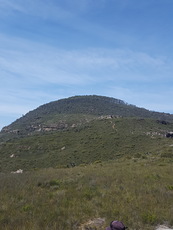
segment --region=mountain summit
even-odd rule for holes
[[[130,117],[149,118],[168,121],[173,121],[173,115],[151,111],[146,109],[137,107],[133,105],[125,103],[124,101],[110,97],[93,95],[87,96],[76,96],[68,98],[55,101],[42,105],[36,109],[27,113],[26,115],[18,119],[10,125],[3,128],[1,133],[16,134],[26,134],[41,131],[49,131],[68,128],[70,126],[75,126],[80,123],[96,118],[100,116],[105,116]]]

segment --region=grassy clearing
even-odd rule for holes
[[[106,219],[106,227],[112,219],[121,219],[130,229],[137,230],[143,229],[147,230],[154,229],[155,225],[167,222],[173,226],[173,172],[171,160],[168,158],[157,159],[152,158],[148,159],[124,159],[126,158],[112,162],[104,163],[99,163],[66,169],[45,169],[27,172],[20,174],[0,173],[0,229],[3,230],[50,230],[78,229],[79,225],[91,219],[100,217]]]

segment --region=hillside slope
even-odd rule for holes
[[[131,229],[139,229],[152,230],[157,226],[165,223],[171,226],[173,222],[172,212],[173,196],[172,171],[173,155],[173,138],[167,138],[166,133],[173,131],[172,115],[152,112],[129,105],[120,100],[110,98],[94,96],[68,98],[46,104],[30,112],[7,127],[0,133],[0,177],[1,184],[0,189],[1,204],[0,213],[0,229],[12,230],[25,229],[57,229],[61,230],[68,229],[81,229],[85,226],[89,229],[88,223],[98,218],[103,219],[102,225],[94,229],[105,229],[114,218],[122,220]]]
[[[78,126],[101,116],[107,116],[105,115],[120,117],[132,117],[149,118],[167,121],[173,121],[173,115],[162,113],[150,111],[143,108],[139,108],[133,105],[129,105],[121,100],[113,98],[93,95],[94,96],[77,96],[48,103],[41,106],[34,110],[29,112],[24,116],[14,122],[8,126],[4,127],[0,135],[0,139],[7,133],[9,138],[14,137],[12,136],[18,137],[29,134],[34,133],[49,131],[66,129],[71,127]]]
[[[101,119],[93,120],[79,127],[75,127],[71,129],[56,131],[33,135],[17,139],[13,139],[0,144],[0,150],[1,159],[0,166],[0,171],[14,171],[18,169],[29,170],[36,168],[61,167],[71,167],[83,164],[113,160],[121,158],[164,158],[164,157],[172,159],[173,155],[173,138],[166,138],[165,135],[169,130],[173,130],[173,123],[163,123],[157,120],[136,118],[103,118]]]

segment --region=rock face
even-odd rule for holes
[[[79,230],[104,230],[105,228],[104,229],[105,219],[103,218],[96,218],[92,220],[90,220],[87,222],[83,224],[79,227]]]
[[[96,218],[92,220],[90,220],[87,222],[83,224],[81,224],[81,227],[80,225],[79,230],[105,230],[105,226],[104,228],[105,223],[105,219],[103,218]],[[173,230],[173,228],[169,228],[168,226],[164,225],[160,225],[156,227],[155,230]]]
[[[16,170],[18,171],[12,172],[11,173],[15,174],[19,174],[23,173],[23,170],[21,169]]]
[[[173,132],[168,132],[166,135],[167,138],[173,138]]]
[[[156,230],[173,230],[173,228],[170,228],[164,225],[161,225],[157,227]]]

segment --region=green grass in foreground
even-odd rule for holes
[[[78,229],[80,224],[97,217],[105,218],[106,222],[104,228],[108,225],[111,220],[116,219],[122,220],[132,230],[149,230],[154,228],[157,224],[167,223],[173,226],[173,172],[171,160],[162,158],[162,160],[146,159],[131,160],[125,159],[107,163],[97,163],[83,167],[78,167],[66,169],[44,169],[36,171],[25,172],[21,174],[0,173],[0,230],[53,230]]]

